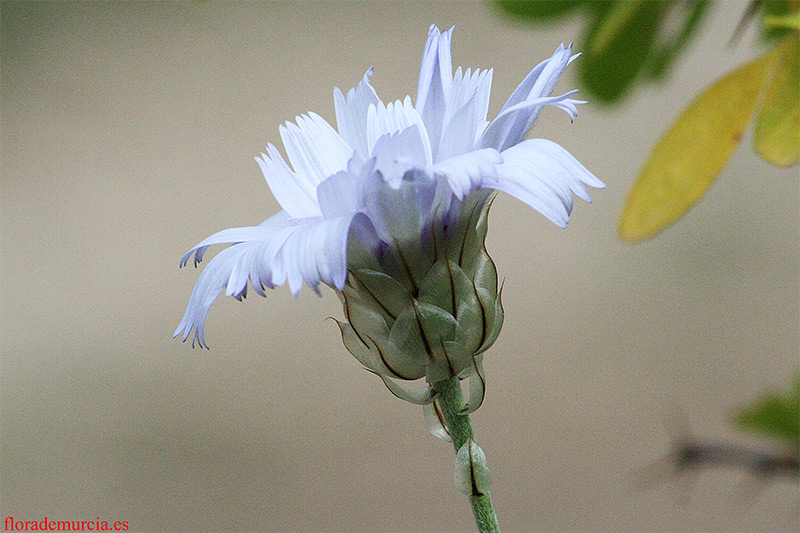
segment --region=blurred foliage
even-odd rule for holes
[[[618,102],[626,96],[636,83],[657,81],[662,79],[698,30],[711,4],[711,0],[496,0],[495,4],[502,12],[519,21],[548,24],[559,18],[580,16],[586,22],[578,48],[584,55],[578,64],[580,81],[594,101],[609,104]],[[743,24],[758,10],[766,17],[779,18],[791,13],[796,0],[755,0],[743,15]],[[775,25],[764,28],[762,35],[767,40],[777,38],[786,33],[786,27]]]
[[[620,100],[637,81],[656,81],[662,79],[698,27],[709,4],[707,0],[685,3],[642,1],[605,0],[597,2],[590,2],[597,22],[589,28],[584,45],[585,57],[578,63],[580,79],[590,92],[602,102],[611,103]],[[670,31],[665,27],[667,23],[678,26],[676,31]]]
[[[800,450],[800,372],[794,378],[789,390],[783,394],[774,392],[766,394],[745,408],[741,409],[734,417],[735,423],[741,428],[750,430],[781,441],[795,451]]]
[[[661,79],[697,29],[709,4],[709,0],[697,0],[677,2],[644,0],[527,0],[497,0],[497,4],[504,12],[523,20],[535,22],[549,22],[560,17],[581,14],[587,23],[578,47],[584,54],[578,65],[580,81],[593,100],[608,104],[620,101],[637,81],[649,81]]]
[[[800,47],[799,32],[795,31],[786,40],[784,45],[778,48],[778,56],[771,80],[767,82],[764,95],[764,102],[754,128],[754,146],[758,154],[771,164],[781,167],[795,165],[800,159],[800,98],[797,93],[800,89]]]
[[[796,0],[756,0],[750,3],[759,7],[762,11],[764,24],[761,29],[763,37],[768,40],[783,37],[786,33],[785,29],[790,28],[799,29],[797,25],[788,25],[774,24],[772,21],[779,19],[797,19],[800,8],[800,3]]]
[[[634,184],[621,217],[618,231],[623,241],[636,242],[650,238],[677,220],[702,197],[723,169],[743,137],[749,123],[755,118],[754,149],[768,163],[781,167],[793,166],[800,160],[800,0],[754,0],[740,5],[743,12],[739,26],[731,29],[729,40],[734,41],[742,29],[757,16],[761,16],[761,36],[766,42],[780,41],[765,54],[724,76],[702,92],[663,135],[650,154]],[[593,98],[604,103],[618,103],[638,82],[662,79],[700,26],[712,0],[497,0],[496,4],[504,12],[520,20],[550,23],[560,17],[582,15],[586,23],[579,49],[585,54],[578,63],[581,84]]]
[[[678,219],[701,198],[725,166],[744,135],[745,130],[755,115],[754,150],[769,163],[781,167],[793,166],[800,160],[800,31],[791,28],[778,44],[762,56],[745,64],[704,90],[663,135],[651,152],[630,193],[621,217],[618,232],[625,241],[636,242],[650,238]],[[795,18],[775,18],[781,25]]]
[[[681,424],[672,428],[679,430],[673,436],[672,448],[664,458],[644,468],[638,469],[637,476],[638,482],[644,487],[649,487],[677,476],[681,477],[711,468],[722,468],[743,470],[751,475],[758,483],[755,488],[764,488],[766,482],[790,481],[795,483],[800,480],[800,372],[797,372],[788,391],[784,393],[770,392],[755,400],[737,412],[733,419],[738,428],[759,433],[778,445],[766,448],[762,446],[755,447],[695,437],[687,425]]]
[[[784,16],[764,16],[764,23],[769,27],[776,27],[800,30],[800,11],[797,11]]]
[[[741,22],[725,38],[734,44],[743,28],[760,16],[760,38],[771,46],[767,52],[728,73],[701,92],[657,142],[633,186],[620,221],[619,234],[625,241],[636,242],[652,237],[680,217],[702,197],[726,165],[754,118],[753,148],[766,162],[782,168],[800,163],[800,0],[753,0],[747,3],[726,3],[742,8]],[[662,80],[698,29],[712,4],[709,0],[494,0],[501,11],[521,21],[552,24],[557,18],[581,16],[585,24],[578,48],[584,55],[578,63],[580,82],[595,102],[610,104],[620,102],[638,83]],[[751,430],[788,445],[788,453],[771,454],[723,444],[710,444],[683,438],[669,458],[679,472],[706,466],[744,467],[763,478],[785,475],[797,480],[800,443],[800,376],[798,372],[787,394],[768,393],[737,413],[735,420],[739,428]]]
[[[780,44],[765,54],[728,74],[701,93],[697,98],[677,119],[652,150],[630,193],[620,221],[619,232],[624,240],[635,242],[651,237],[679,218],[702,197],[732,156],[754,114],[758,113],[754,142],[757,152],[770,163],[780,166],[794,165],[800,158],[800,133],[798,85],[798,43],[796,31]]]

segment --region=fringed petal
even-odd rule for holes
[[[487,148],[470,152],[450,158],[434,165],[429,169],[433,175],[445,177],[456,197],[460,200],[472,191],[481,187],[486,180],[490,181],[494,179],[498,167],[503,161],[503,155],[491,148]]]
[[[471,151],[474,147],[479,134],[485,128],[490,94],[492,71],[467,70],[462,75],[461,66],[455,71],[450,97],[448,98],[444,122],[444,129],[435,160],[436,162]]]
[[[360,153],[363,158],[368,158],[369,150],[367,143],[366,132],[367,111],[371,105],[378,105],[380,100],[375,91],[369,82],[373,74],[373,68],[369,67],[361,82],[355,87],[349,90],[346,98],[337,87],[334,91],[334,99],[338,130],[341,137],[351,148]]]
[[[565,47],[562,43],[550,58],[535,66],[515,90],[505,103],[499,114],[501,114],[509,108],[525,101],[539,98],[550,95],[558,79],[565,68],[576,56],[571,57],[572,46]]]
[[[555,143],[541,139],[532,139],[519,144],[503,152],[504,162],[497,167],[496,177],[490,177],[484,181],[484,186],[506,192],[526,203],[544,215],[560,227],[566,227],[572,207],[572,192],[583,199],[591,200],[583,184],[602,189],[605,185],[588,171],[567,151]]]
[[[381,102],[370,106],[367,112],[366,135],[369,157],[374,155],[375,148],[379,140],[387,135],[392,135],[408,129],[412,126],[416,126],[424,152],[424,166],[430,165],[432,161],[432,155],[430,141],[425,125],[420,115],[411,103],[410,97],[407,96],[403,101],[390,102],[387,106]]]
[[[553,105],[566,111],[573,121],[577,113],[576,104],[586,103],[568,98],[576,91],[554,98],[548,98],[561,74],[569,63],[578,56],[571,56],[571,44],[568,48],[560,45],[552,56],[535,67],[526,77],[508,99],[495,119],[490,123],[477,142],[480,147],[496,147],[500,152],[522,141],[532,126],[539,112],[544,105]]]
[[[279,128],[280,134],[290,161],[295,172],[311,183],[315,187],[326,178],[346,168],[348,160],[352,157],[354,151],[324,119],[315,113],[296,117],[297,125],[289,122]]]
[[[400,187],[406,173],[413,170],[424,170],[427,165],[427,157],[429,150],[424,141],[420,131],[421,125],[414,124],[397,133],[384,135],[377,140],[373,148],[372,154],[375,161],[375,170],[380,171],[383,178],[391,188],[396,189]]]
[[[184,267],[189,261],[194,254],[194,266],[201,262],[205,251],[211,246],[216,244],[231,243],[246,241],[263,240],[267,237],[277,233],[284,228],[285,228],[290,217],[287,212],[282,210],[263,222],[258,226],[226,229],[212,235],[202,241],[183,256],[180,262],[180,267]]]
[[[217,254],[203,270],[194,288],[183,318],[173,335],[174,338],[182,334],[184,343],[194,330],[194,336],[192,342],[193,347],[197,342],[201,347],[208,347],[205,341],[204,332],[204,326],[206,317],[210,308],[222,290],[228,285],[235,269],[242,263],[248,261],[248,256],[253,249],[259,247],[259,241],[250,243],[234,245]],[[254,286],[263,287],[265,280],[259,276],[253,281]],[[246,290],[240,286],[236,292],[239,299],[243,296]],[[237,279],[235,283],[241,283],[241,279]]]
[[[262,153],[260,157],[255,158],[259,165],[271,191],[283,209],[293,218],[301,218],[317,216],[321,214],[317,201],[315,189],[315,184],[304,175],[300,176],[294,173],[288,166],[274,145],[268,143],[267,148],[268,154]]]
[[[567,112],[572,120],[577,116],[576,104],[585,103],[568,98],[578,91],[571,91],[560,96],[552,97],[542,97],[521,102],[501,112],[486,128],[475,145],[479,147],[494,147],[501,152],[521,142],[531,127],[541,108],[546,105],[551,105],[559,108]]]
[[[362,184],[359,176],[349,172],[343,171],[328,178],[317,187],[317,194],[321,211],[324,217],[328,218],[342,216],[358,212],[362,207]]]
[[[437,154],[436,163],[440,162],[450,158],[470,152],[474,147],[478,129],[480,125],[480,121],[477,117],[477,111],[475,103],[475,98],[472,98],[458,109],[446,122],[445,131]]]
[[[211,305],[222,290],[227,287],[226,294],[238,299],[245,297],[249,283],[259,295],[265,296],[264,289],[287,284],[296,298],[304,282],[318,294],[321,281],[340,290],[344,287],[347,274],[347,246],[349,229],[355,217],[367,218],[363,215],[352,214],[329,219],[291,219],[282,211],[259,226],[225,230],[206,239],[184,256],[180,264],[185,265],[194,253],[196,262],[202,259],[202,255],[211,245],[229,242],[235,243],[221,252],[205,267],[195,286],[184,316],[174,336],[183,333],[184,342],[194,329],[194,341],[205,347],[204,322]],[[359,226],[369,222],[359,221]]]
[[[472,100],[474,102],[475,116],[480,120],[486,119],[488,111],[493,70],[467,69],[462,74],[462,70],[459,66],[454,73],[451,93],[448,99],[447,118],[453,116],[458,109]]]
[[[318,285],[323,282],[339,290],[344,287],[347,274],[347,259],[346,254],[349,229],[354,217],[364,215],[351,214],[328,219],[319,218],[315,219],[291,220],[290,225],[276,241],[276,246],[272,247],[273,284],[277,286],[287,283],[293,295],[297,297],[304,281],[313,290],[318,293]]]
[[[436,25],[431,25],[422,60],[415,107],[422,118],[428,131],[431,143],[432,154],[435,161],[443,132],[445,115],[453,79],[451,55],[450,51],[451,39],[453,28],[441,33]]]
[[[387,243],[397,240],[402,241],[419,237],[425,222],[431,216],[437,192],[437,180],[432,179],[426,172],[408,172],[401,181],[399,186],[396,190],[377,173],[371,176],[365,183],[365,192],[366,204],[363,211],[370,219],[380,239]]]

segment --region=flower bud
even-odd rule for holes
[[[415,380],[424,377],[429,384],[456,376],[463,378],[480,368],[480,355],[493,344],[502,327],[503,312],[495,265],[485,249],[488,210],[493,194],[473,193],[461,201],[454,197],[445,216],[434,217],[425,225],[417,238],[384,243],[365,260],[350,265],[346,287],[338,293],[343,305],[346,322],[338,322],[346,348],[368,369],[385,379]]]

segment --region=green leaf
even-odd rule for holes
[[[763,24],[761,30],[761,35],[763,39],[770,41],[776,38],[782,37],[789,31],[787,27],[783,25],[766,24],[767,20],[781,19],[785,17],[789,17],[798,10],[798,4],[796,0],[759,0],[759,7],[761,11]]]
[[[780,16],[766,16],[762,19],[764,24],[769,27],[777,27],[793,29],[800,31],[800,11],[798,11],[788,15]]]
[[[645,68],[645,75],[651,79],[661,79],[667,72],[669,67],[678,55],[684,49],[699,26],[710,4],[709,0],[697,0],[693,2],[674,4],[669,12],[665,13],[664,18],[674,19],[677,26],[678,20],[683,19],[682,26],[678,32],[673,37],[663,36],[663,41],[656,41],[653,51],[646,61]]]
[[[750,120],[768,74],[775,60],[775,54],[770,52],[730,73],[707,89],[682,113],[655,146],[632,188],[622,215],[618,231],[622,239],[631,242],[647,239],[676,220],[703,196],[727,162],[738,144]]]
[[[566,0],[552,1],[530,0],[526,1],[520,0],[496,0],[495,5],[508,14],[522,18],[533,19],[539,18],[544,19],[556,18],[569,13],[581,4],[583,0]]]
[[[595,11],[596,23],[592,25],[585,44],[580,48],[586,52],[579,63],[579,72],[582,82],[594,96],[603,102],[610,103],[618,100],[631,85],[642,69],[655,41],[656,31],[659,26],[662,13],[669,4],[662,2],[597,1],[590,4]]]
[[[797,164],[800,160],[800,65],[800,43],[797,32],[792,32],[779,47],[779,55],[772,78],[767,87],[763,106],[757,119],[754,131],[754,147],[757,153],[768,162],[779,167],[785,167]]]
[[[623,30],[631,21],[642,6],[643,0],[628,0],[626,1],[613,3],[606,16],[601,19],[596,28],[593,38],[590,43],[591,47],[588,52],[594,55],[601,54],[607,47],[612,42],[622,36]]]
[[[739,411],[735,417],[735,421],[738,426],[782,440],[794,448],[798,448],[800,444],[800,372],[795,377],[791,387],[787,394],[771,393],[766,394],[749,406]]]

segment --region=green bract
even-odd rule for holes
[[[391,243],[377,254],[362,254],[363,260],[349,267],[347,285],[338,293],[343,305],[346,322],[337,321],[346,347],[367,369],[381,376],[395,395],[415,403],[429,403],[433,397],[428,386],[415,392],[405,391],[390,379],[414,380],[424,378],[429,384],[455,377],[474,377],[479,393],[471,396],[470,412],[478,407],[483,395],[481,356],[496,340],[503,323],[503,312],[496,268],[485,247],[488,209],[494,193],[476,192],[465,198],[461,207],[461,216],[452,221],[449,217],[437,218],[415,238]]]

